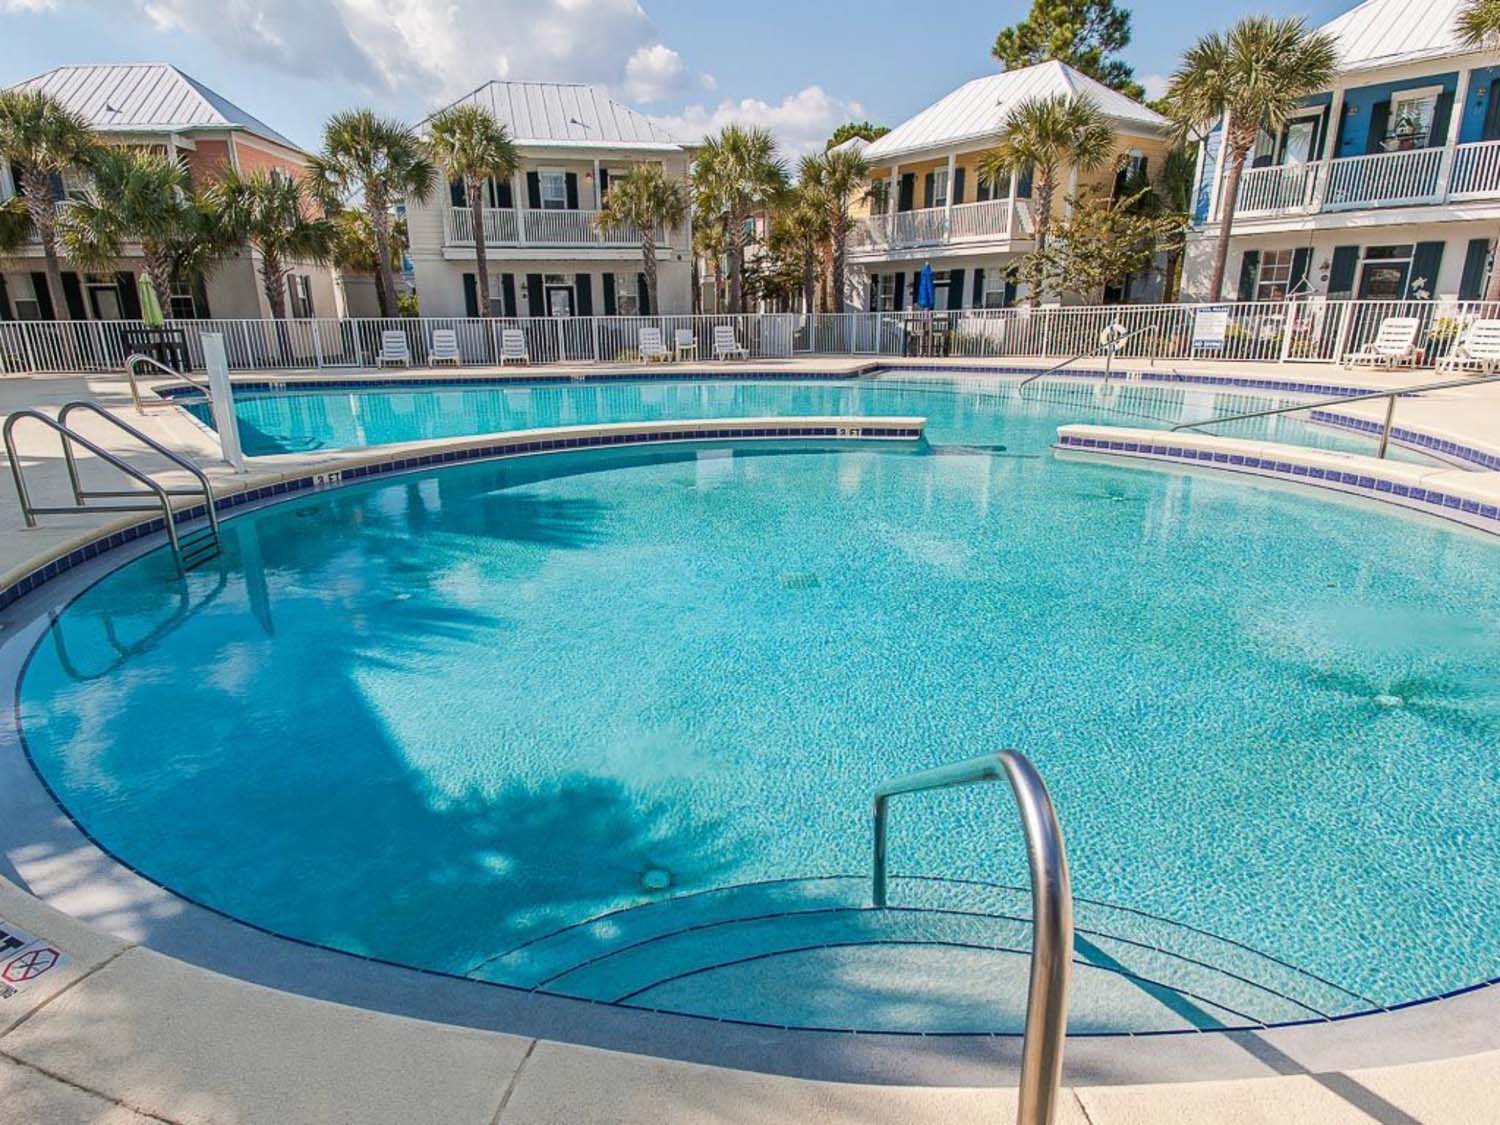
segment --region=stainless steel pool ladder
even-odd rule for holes
[[[1006,750],[911,775],[876,789],[873,802],[874,834],[872,897],[875,908],[887,906],[887,804],[892,796],[1004,779],[1010,784],[1025,834],[1033,904],[1033,937],[1019,1094],[1018,1125],[1052,1125],[1059,1096],[1073,948],[1073,912],[1069,873],[1061,830],[1047,789],[1031,762],[1016,751]]]
[[[5,418],[3,438],[26,527],[37,527],[36,516],[102,512],[159,511],[178,567],[184,572],[220,555],[219,522],[212,485],[204,472],[189,460],[171,450],[94,402],[78,400],[64,404],[55,419],[35,409],[18,410]],[[75,503],[64,508],[32,504],[14,434],[15,426],[24,419],[35,421],[58,433]],[[70,415],[79,409],[96,415],[193,476],[197,487],[167,488],[143,470],[134,467],[66,424]],[[145,491],[138,489],[114,490],[84,489],[74,451],[75,443],[126,476],[145,486]],[[182,535],[171,497],[197,497],[203,502],[206,518],[204,526]],[[136,503],[90,505],[88,501],[97,499],[125,500],[136,499]]]
[[[1048,368],[1027,377],[1016,388],[1018,395],[1030,383],[1064,368],[1080,359],[1097,355],[1102,353],[1106,355],[1105,380],[1111,379],[1113,359],[1123,344],[1136,337],[1148,333],[1155,333],[1159,339],[1161,325],[1152,323],[1090,349],[1078,353]],[[1151,360],[1154,365],[1155,359],[1152,355]]]
[[[174,378],[183,380],[200,390],[205,397],[211,400],[211,393],[208,385],[185,373],[177,371],[152,357],[141,353],[134,353],[127,357],[124,364],[136,413],[145,414],[137,379],[137,365],[144,363],[161,371]]]
[[[1169,432],[1195,429],[1208,426],[1272,416],[1350,403],[1384,398],[1388,399],[1376,457],[1384,458],[1388,450],[1393,427],[1397,399],[1405,395],[1460,387],[1475,386],[1500,381],[1500,374],[1467,377],[1455,380],[1368,392],[1363,392],[1310,402],[1202,420],[1174,425]]]

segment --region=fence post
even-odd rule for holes
[[[1340,321],[1334,353],[1331,359],[1332,363],[1339,364],[1346,353],[1348,335],[1352,326],[1354,301],[1344,301],[1341,306]]]
[[[598,318],[591,315],[590,320],[591,323],[590,332],[592,338],[593,356],[593,361],[597,366],[601,361],[601,340],[600,336],[601,330],[600,324]]]
[[[316,366],[320,371],[324,368],[324,362],[321,341],[320,321],[314,318],[311,323]]]

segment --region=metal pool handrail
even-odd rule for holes
[[[1347,395],[1316,401],[1173,425],[1169,432],[1195,429],[1206,426],[1266,417],[1348,403],[1385,398],[1389,399],[1376,457],[1385,458],[1393,426],[1396,401],[1400,396],[1438,390],[1480,385],[1500,381],[1500,373],[1495,375],[1471,376],[1455,380]]]
[[[1073,944],[1072,894],[1062,834],[1051,799],[1038,772],[1024,756],[1010,749],[910,775],[877,789],[873,798],[874,838],[872,897],[875,908],[884,908],[887,901],[887,803],[892,796],[1004,779],[1010,783],[1025,834],[1033,902],[1033,940],[1019,1092],[1018,1125],[1052,1125],[1060,1088]]]
[[[1110,379],[1112,370],[1112,361],[1120,346],[1139,335],[1154,333],[1159,337],[1161,325],[1153,323],[1137,329],[1109,342],[1076,354],[1063,361],[1025,378],[1017,387],[1017,395],[1030,383],[1065,367],[1082,358],[1099,354],[1103,352],[1106,356],[1105,380]]]
[[[198,389],[208,398],[212,398],[209,386],[185,373],[177,371],[152,357],[141,353],[132,353],[125,361],[125,369],[129,381],[133,402],[137,413],[144,413],[144,407],[140,396],[136,373],[136,364],[144,362],[175,378],[183,379]]]

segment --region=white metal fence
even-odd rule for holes
[[[403,332],[415,365],[426,365],[435,329],[453,329],[465,365],[497,363],[503,330],[521,329],[533,364],[629,363],[639,360],[640,330],[655,327],[672,350],[679,330],[690,334],[700,360],[712,360],[715,327],[729,327],[753,360],[775,360],[809,355],[934,356],[1060,360],[1099,353],[1107,333],[1136,333],[1117,350],[1123,358],[1176,360],[1334,363],[1369,344],[1388,317],[1414,317],[1419,324],[1413,363],[1427,366],[1451,352],[1475,320],[1500,317],[1500,303],[1436,301],[1328,301],[1316,298],[1292,301],[1206,305],[1117,305],[829,314],[782,314],[544,318],[456,318],[201,320],[170,322],[184,333],[192,366],[203,365],[202,335],[221,333],[234,370],[298,370],[372,367],[385,331]],[[0,373],[119,370],[126,358],[125,333],[144,326],[138,321],[0,321]]]

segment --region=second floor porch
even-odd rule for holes
[[[639,250],[642,232],[632,224],[603,225],[599,209],[537,209],[506,207],[486,207],[481,210],[485,246],[499,248],[614,248]],[[476,242],[474,211],[468,206],[450,206],[445,209],[443,217],[443,238],[445,247],[462,248],[473,247]],[[659,225],[654,233],[658,249],[668,247],[670,231]]]
[[[1033,239],[1036,231],[1028,199],[1003,199],[921,208],[873,215],[857,220],[851,228],[848,247],[850,254],[856,258],[905,249],[984,246]]]

